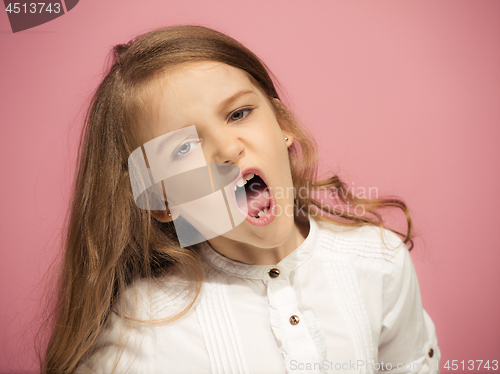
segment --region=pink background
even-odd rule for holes
[[[322,171],[338,171],[354,187],[377,187],[380,195],[395,194],[403,198],[411,208],[419,235],[412,256],[418,273],[424,306],[435,323],[442,355],[441,371],[446,360],[500,360],[499,233],[500,84],[500,1],[276,1],[154,1],[82,0],[71,12],[49,23],[12,35],[3,6],[0,16],[0,163],[1,167],[0,192],[0,372],[36,372],[32,342],[34,319],[39,308],[44,275],[60,249],[59,241],[72,181],[78,136],[87,99],[99,81],[109,48],[151,28],[179,24],[196,24],[217,28],[245,44],[265,61],[285,88],[292,107],[317,137],[322,157]]]

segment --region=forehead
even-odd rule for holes
[[[250,75],[243,70],[223,63],[212,61],[201,61],[197,62],[193,62],[181,65],[170,70],[164,74],[163,81],[167,88],[169,88],[168,92],[175,94],[181,89],[180,93],[193,89],[189,94],[196,94],[200,87],[206,89],[206,88],[217,89],[222,92],[228,89],[239,86],[244,86],[249,87],[254,85],[250,79]]]
[[[148,85],[146,92],[147,110],[146,108],[148,138],[151,139],[162,134],[195,124],[201,116],[205,117],[219,115],[219,106],[221,102],[242,90],[251,90],[255,93],[254,98],[262,100],[265,96],[257,82],[246,71],[223,63],[211,61],[201,61],[184,64],[169,70],[153,82]]]

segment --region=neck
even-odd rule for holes
[[[310,228],[304,223],[295,220],[292,231],[288,238],[280,246],[269,248],[263,248],[250,245],[250,244],[238,242],[224,238],[219,237],[211,239],[208,241],[212,248],[224,256],[238,262],[254,265],[276,265],[283,259],[290,254],[302,244],[307,236]]]

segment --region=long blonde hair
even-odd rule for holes
[[[412,242],[412,223],[409,211],[404,202],[397,198],[358,199],[336,175],[325,180],[317,181],[318,156],[314,140],[299,124],[297,118],[282,102],[275,87],[276,79],[260,59],[240,43],[220,32],[200,26],[174,26],[153,31],[140,36],[128,43],[114,47],[111,66],[92,98],[86,117],[79,148],[79,153],[65,240],[63,264],[59,275],[58,290],[51,314],[51,334],[41,364],[42,373],[73,373],[87,356],[92,346],[109,321],[111,313],[128,285],[141,278],[155,278],[173,269],[191,281],[194,296],[193,303],[198,294],[203,277],[201,262],[193,248],[181,248],[178,244],[172,223],[161,223],[154,219],[149,211],[141,210],[136,206],[130,186],[127,161],[131,152],[140,145],[138,138],[138,121],[145,109],[144,95],[149,84],[170,68],[194,61],[216,61],[242,69],[254,79],[267,96],[280,122],[295,138],[289,152],[294,187],[298,191],[304,188],[341,191],[338,195],[345,204],[362,206],[366,214],[361,216],[339,211],[307,194],[296,198],[297,207],[313,208],[324,213],[319,218],[348,226],[377,225],[383,227],[383,221],[378,209],[393,207],[401,209],[406,216],[407,232],[400,235],[405,243]]]

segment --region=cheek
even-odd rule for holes
[[[287,149],[285,145],[279,143],[285,143],[279,138],[272,138],[268,138],[263,141],[259,142],[258,152],[258,156],[262,162],[264,167],[265,166],[272,169],[282,171],[280,170],[286,171],[289,166],[288,154]]]
[[[286,146],[283,134],[278,124],[268,119],[265,123],[264,120],[259,127],[258,135],[256,138],[260,149],[264,151],[269,157],[273,157],[272,161],[277,157],[287,153]],[[256,134],[254,132],[254,137]]]

